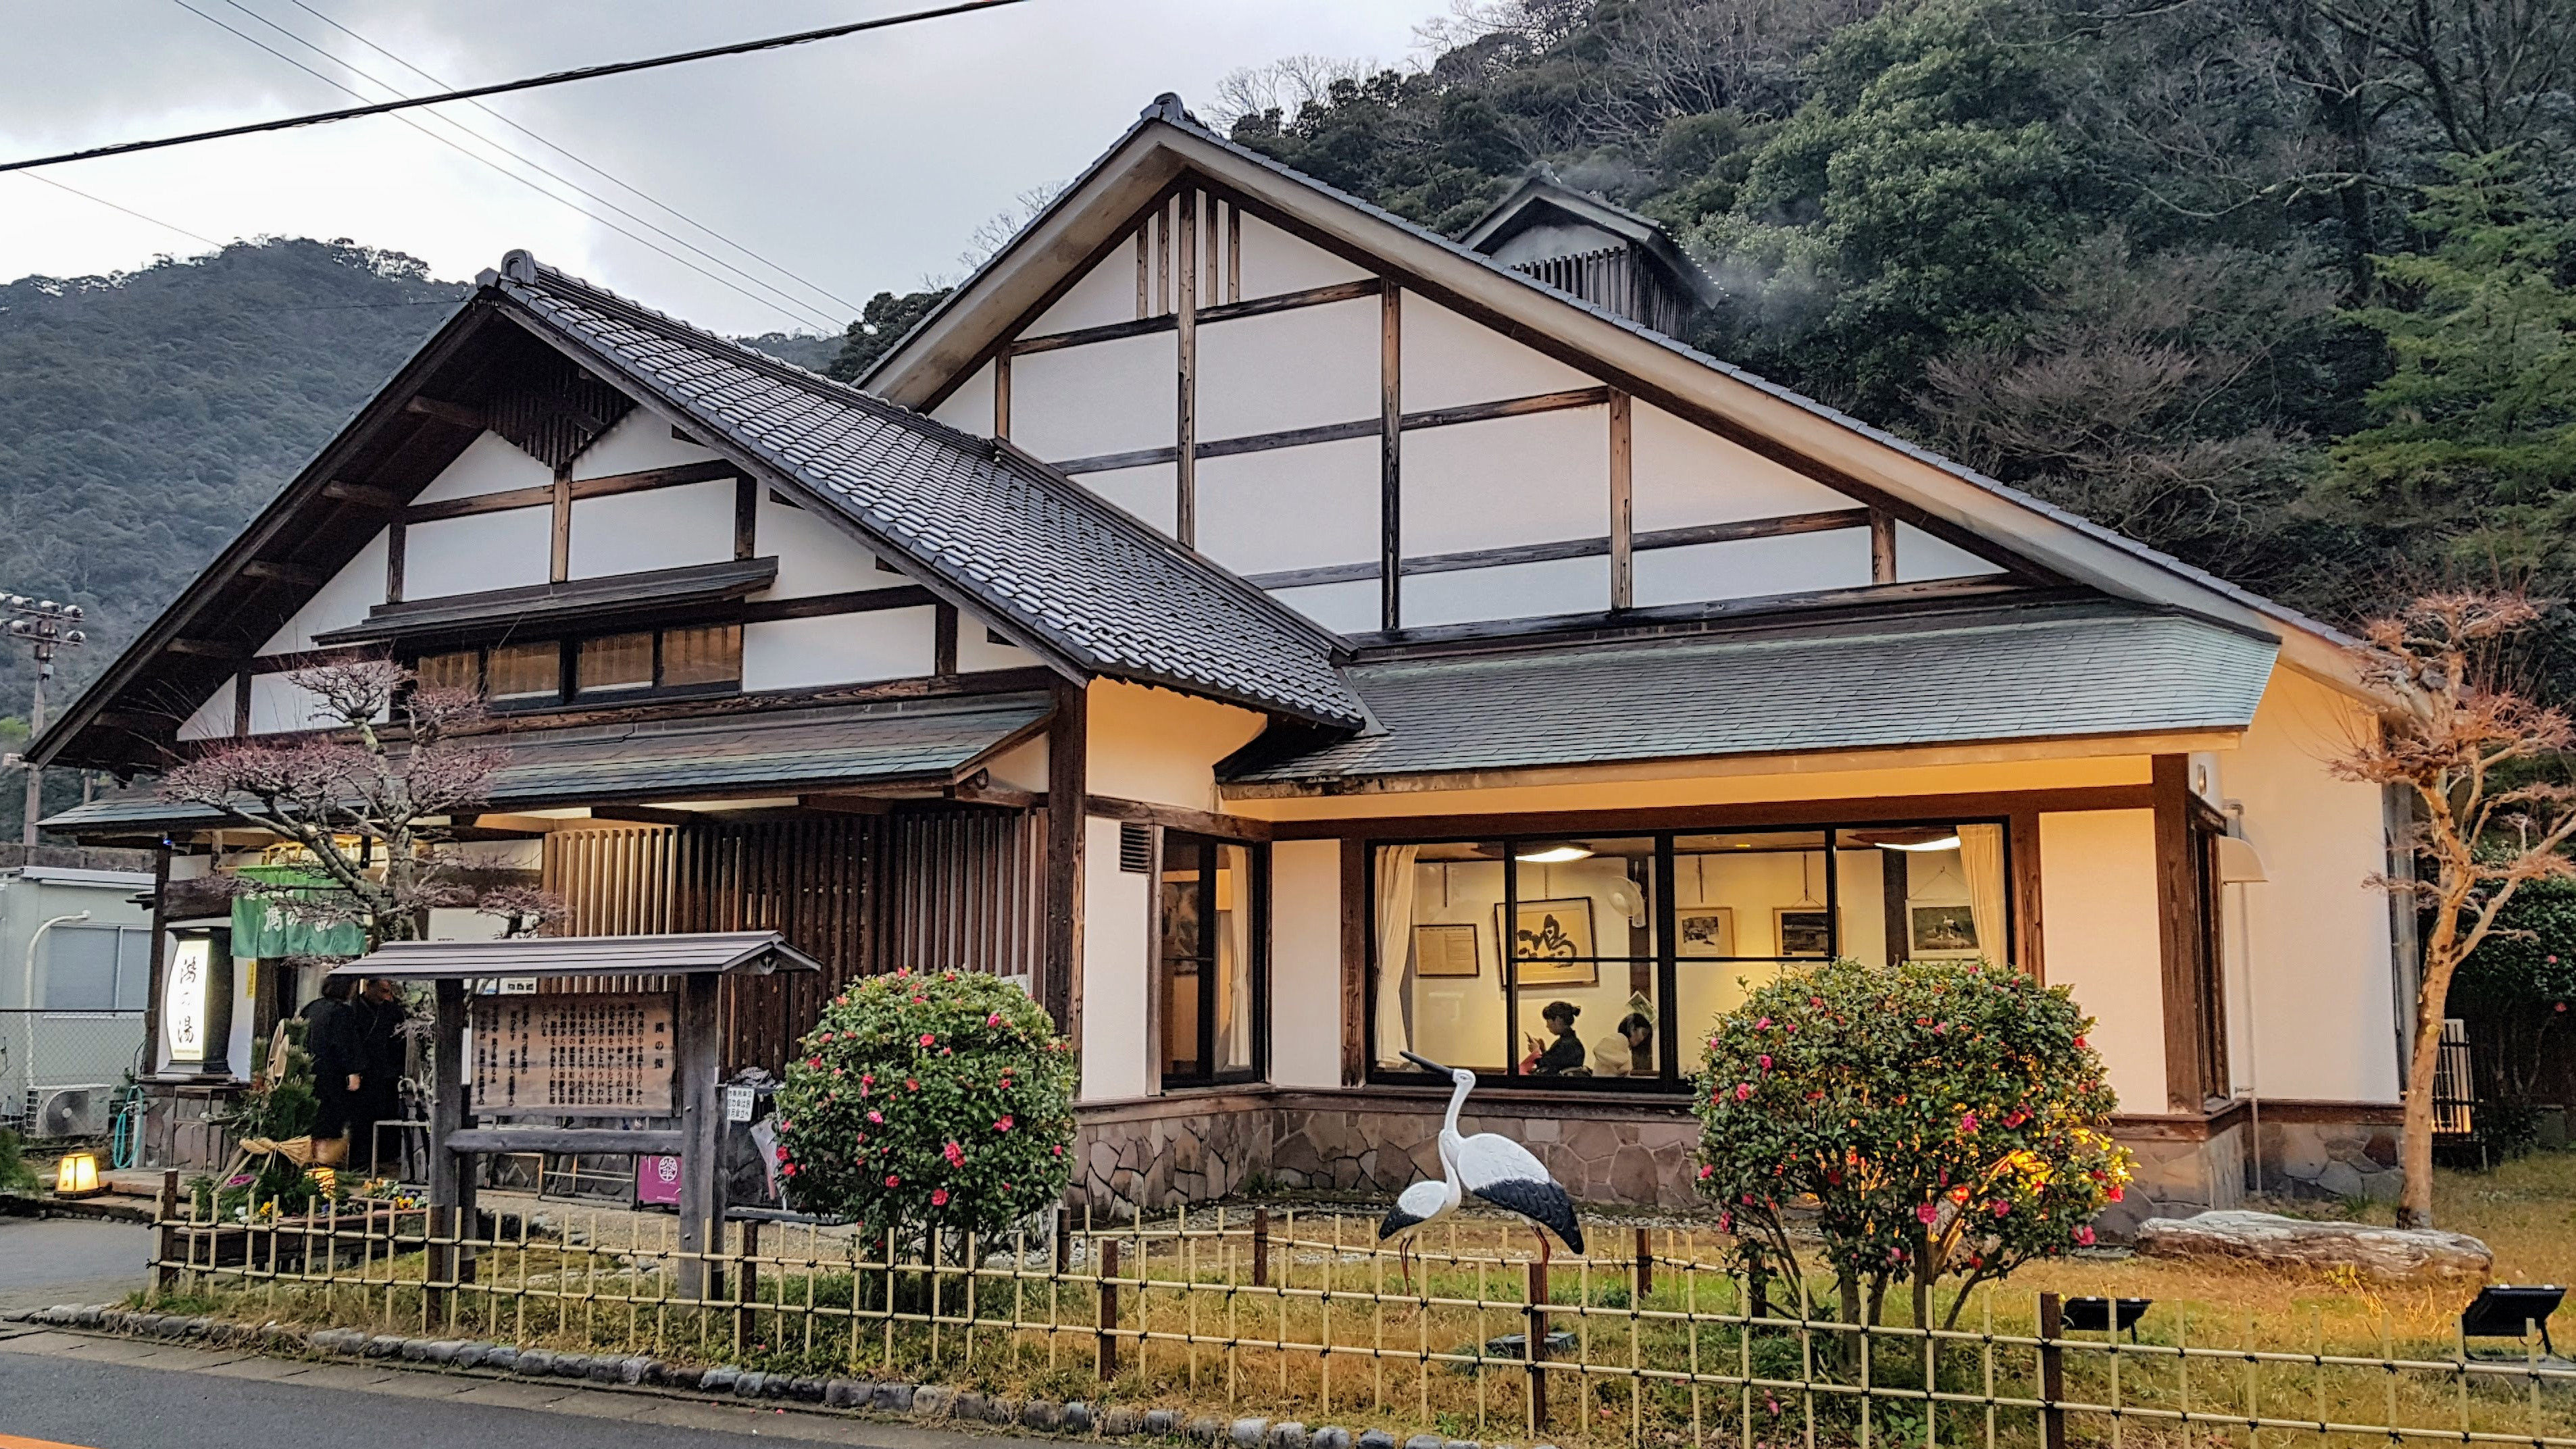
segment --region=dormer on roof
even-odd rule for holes
[[[1714,300],[1714,287],[1657,222],[1568,186],[1542,171],[1526,179],[1466,232],[1463,244],[1535,279],[1668,336],[1680,336],[1693,310]]]

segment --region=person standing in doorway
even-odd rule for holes
[[[371,977],[352,1009],[357,1031],[362,1084],[353,1100],[350,1120],[351,1164],[364,1163],[369,1176],[376,1175],[376,1123],[403,1117],[398,1090],[406,1065],[406,1042],[401,1030],[409,1014],[395,981]]]
[[[325,976],[320,995],[299,1013],[306,1024],[304,1048],[312,1063],[319,1110],[310,1134],[316,1144],[316,1162],[337,1162],[345,1159],[345,1149],[334,1154],[322,1144],[345,1138],[364,1078],[363,1054],[358,1009],[350,1000],[354,983],[343,977]]]

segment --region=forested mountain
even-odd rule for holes
[[[1412,219],[1454,233],[1534,166],[1668,223],[1726,296],[1688,341],[2250,586],[2340,619],[2435,579],[2514,580],[2563,596],[2570,586],[2569,514],[2576,509],[2576,294],[2571,294],[2576,5],[2556,0],[1708,0],[1462,0],[1437,60],[1417,72],[1377,74],[1308,57],[1237,73],[1217,99],[1234,138]]]

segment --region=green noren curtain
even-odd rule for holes
[[[237,873],[270,888],[236,897],[233,903],[231,950],[239,958],[275,959],[300,956],[355,957],[364,953],[364,932],[356,923],[325,923],[305,919],[278,908],[277,901],[281,896],[328,897],[340,889],[326,875],[308,868],[292,866],[250,866]]]

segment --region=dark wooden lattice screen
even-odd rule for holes
[[[1043,914],[1042,820],[1032,812],[976,812],[811,816],[743,823],[608,826],[557,830],[546,839],[544,883],[570,907],[561,934],[604,935],[773,929],[825,966],[823,973],[728,979],[723,1002],[728,1067],[760,1065],[779,1072],[790,1046],[813,1024],[824,1002],[850,978],[897,969],[976,969],[1027,981],[1040,952]],[[562,988],[607,991],[655,989],[665,983],[643,978],[602,978]]]

